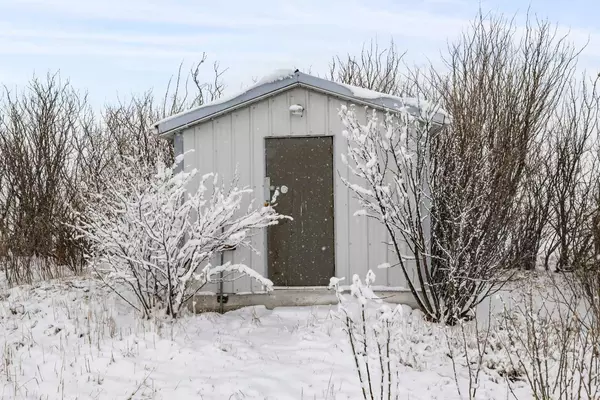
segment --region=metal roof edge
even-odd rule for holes
[[[239,94],[224,101],[218,101],[191,109],[154,123],[153,126],[159,136],[164,137],[170,136],[173,132],[198,123],[210,117],[216,116],[256,101],[261,98],[290,88],[298,84],[298,73],[297,70],[294,74],[282,79],[257,85]]]
[[[393,111],[397,112],[402,107],[414,116],[418,117],[422,115],[421,110],[418,105],[419,101],[413,98],[412,104],[407,104],[408,97],[404,99],[382,93],[380,97],[372,98],[366,98],[356,95],[350,87],[336,82],[306,74],[299,72],[299,82],[316,91],[319,91],[343,98],[351,102],[361,103],[362,105],[366,105],[386,111]],[[432,117],[431,122],[441,125],[447,124],[448,118],[441,109]],[[377,92],[371,91],[375,94]]]
[[[160,131],[156,123],[154,128],[159,136],[163,138],[168,138],[180,131],[188,128],[192,126],[200,124],[206,121],[234,111],[237,109],[245,107],[262,100],[301,85],[299,82],[293,82],[292,83],[256,96],[244,101],[236,102],[232,104],[205,115],[203,115],[184,124],[173,127],[165,131]]]
[[[220,101],[183,112],[155,123],[153,126],[156,132],[160,137],[167,138],[179,131],[240,108],[298,86],[302,86],[315,91],[339,97],[351,102],[358,103],[387,111],[397,111],[401,105],[414,115],[420,115],[420,108],[413,104],[399,104],[402,99],[382,94],[377,98],[365,98],[358,96],[347,86],[325,79],[306,74],[296,70],[292,76],[257,85],[238,95],[224,101]],[[447,118],[441,111],[433,117],[432,122],[442,125],[446,122]]]

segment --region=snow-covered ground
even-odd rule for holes
[[[0,399],[331,399],[358,399],[362,398],[351,352],[340,322],[334,315],[336,307],[304,307],[269,310],[259,307],[247,308],[224,314],[188,315],[175,322],[141,320],[116,296],[91,279],[68,279],[9,289],[0,289]],[[445,335],[441,327],[424,322],[417,311],[405,316],[404,333],[412,361],[400,369],[400,399],[459,399]],[[510,397],[506,381],[493,370],[486,370],[478,392],[478,399],[504,399]],[[464,393],[468,392],[467,368],[458,365],[458,376]],[[518,382],[512,385],[521,398],[528,398],[525,385]]]

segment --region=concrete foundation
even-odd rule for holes
[[[307,288],[275,288],[272,292],[266,293],[231,294],[224,296],[223,311],[229,311],[248,306],[254,306],[261,305],[269,309],[277,307],[333,305],[338,303],[335,293],[325,287],[311,287]],[[219,296],[213,294],[205,294],[201,293],[193,297],[188,304],[188,308],[195,313],[208,312],[216,312],[220,310]],[[405,304],[413,308],[418,308],[415,299],[409,290],[375,290],[374,293],[386,302],[394,304]]]

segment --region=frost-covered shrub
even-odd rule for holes
[[[437,122],[441,115],[434,106],[422,102],[420,116],[412,115],[406,108],[416,104],[408,104],[383,116],[375,110],[367,112],[366,121],[361,118],[354,107],[342,106],[339,112],[348,146],[341,159],[349,170],[349,178],[343,180],[362,208],[355,215],[373,219],[383,226],[388,236],[387,242],[394,255],[394,267],[399,268],[417,304],[428,320],[453,325],[464,319],[472,318],[477,305],[506,282],[506,259],[509,253],[510,213],[511,203],[502,203],[502,213],[497,203],[488,201],[497,189],[494,185],[495,168],[486,157],[474,153],[462,154],[460,144],[453,141],[453,124],[441,125]],[[476,170],[476,179],[471,175]]]
[[[146,317],[159,310],[175,318],[194,293],[207,284],[215,281],[221,272],[244,274],[258,280],[269,290],[273,284],[245,265],[237,264],[211,265],[215,255],[224,250],[242,246],[250,246],[250,236],[253,231],[275,224],[284,217],[276,213],[272,207],[250,207],[246,210],[240,210],[242,201],[252,193],[251,189],[237,188],[234,180],[228,189],[212,174],[201,176],[198,191],[187,192],[198,171],[174,173],[175,167],[184,157],[179,157],[171,168],[160,163],[153,177],[149,181],[137,178],[144,175],[136,164],[125,165],[102,196],[89,203],[86,211],[76,227],[81,234],[91,245],[90,262],[103,280],[119,294],[125,286],[135,295],[137,303],[129,303]]]
[[[600,394],[600,335],[596,317],[590,307],[574,293],[557,286],[548,290],[538,290],[530,289],[515,299],[515,305],[506,308],[500,318],[498,326],[491,338],[492,345],[501,363],[494,366],[488,358],[488,368],[494,367],[509,380],[522,380],[527,384],[536,399],[597,399]]]
[[[371,287],[375,280],[375,274],[369,270],[363,283],[358,275],[354,275],[350,290],[351,298],[345,297],[340,283],[344,278],[331,278],[329,288],[335,290],[338,301],[338,309],[337,314],[343,324],[353,354],[355,366],[359,378],[364,399],[399,399],[398,381],[399,365],[406,365],[417,368],[417,360],[412,350],[411,338],[407,333],[404,306],[399,305],[392,309],[374,294]]]

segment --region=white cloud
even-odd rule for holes
[[[56,15],[95,20],[136,21],[140,22],[181,24],[194,26],[230,28],[249,26],[273,26],[284,25],[293,22],[270,12],[265,17],[263,12],[255,12],[267,4],[271,9],[278,2],[244,2],[180,1],[129,0],[125,1],[115,0],[91,1],[69,0],[11,0],[4,6],[17,10],[23,10],[28,9]],[[247,7],[254,3],[259,7]]]
[[[19,0],[0,6],[16,12],[36,12],[45,14],[44,21],[36,21],[34,27],[3,23],[0,27],[0,54],[23,55],[74,55],[87,56],[164,58],[177,60],[198,56],[200,52],[206,51],[225,64],[229,61],[236,63],[242,61],[248,68],[248,58],[258,59],[257,54],[262,55],[261,64],[271,64],[285,60],[308,66],[326,63],[333,54],[356,51],[364,41],[376,35],[385,43],[392,35],[401,49],[408,49],[412,56],[434,50],[449,37],[459,32],[466,20],[407,8],[380,11],[357,0],[342,0],[292,2],[261,0],[253,2],[168,2],[136,0],[110,0],[89,2],[77,0]],[[82,20],[93,20],[94,31],[59,26],[58,20],[71,20],[81,25]],[[117,21],[118,28],[106,29],[99,28],[102,21]],[[196,33],[170,33],[182,29]],[[128,22],[136,22],[135,29]],[[238,65],[229,65],[234,71]]]
[[[100,67],[104,77],[111,75],[123,80],[130,76],[131,90],[161,84],[144,78],[144,74],[156,76],[162,71],[166,80],[176,69],[181,60],[196,60],[203,51],[229,69],[225,79],[233,91],[243,84],[278,67],[313,68],[314,72],[324,73],[331,56],[359,50],[363,42],[375,36],[385,43],[393,36],[400,50],[408,50],[407,62],[422,61],[425,57],[435,59],[448,40],[460,33],[477,10],[478,5],[464,0],[426,0],[409,2],[405,0],[383,0],[374,5],[366,0],[305,0],[301,2],[280,0],[235,1],[191,0],[111,0],[93,1],[71,0],[4,0],[0,5],[0,55],[11,55],[20,69],[31,70],[46,67],[44,60],[53,56],[53,66],[59,65],[61,56],[81,59],[94,66],[99,57],[103,61],[83,74],[89,76],[90,90],[107,90],[108,85],[95,78]],[[592,32],[592,41],[584,54],[588,59],[600,58],[600,35]],[[584,32],[574,30],[575,39],[581,43]],[[38,60],[35,65],[29,64],[32,55]],[[19,20],[18,15],[28,15],[27,20]]]
[[[460,28],[464,23],[465,19],[414,9],[411,5],[394,10],[379,11],[366,1],[316,0],[306,0],[302,2],[287,2],[279,0],[238,1],[234,2],[196,1],[181,1],[177,2],[133,0],[122,1],[118,0],[91,1],[71,0],[13,0],[4,6],[19,11],[32,10],[66,18],[67,17],[100,21],[105,20],[168,24],[217,29],[252,30],[269,28],[290,30],[317,26],[356,31],[377,31],[414,37],[444,37]],[[295,32],[300,35],[306,32],[300,31]]]
[[[175,47],[196,46],[206,44],[217,40],[222,41],[235,41],[240,35],[224,33],[188,34],[172,35],[117,33],[113,31],[105,32],[87,32],[75,30],[57,30],[53,29],[47,30],[14,28],[6,24],[0,24],[0,40],[26,39],[35,41],[40,40],[52,40],[70,42],[80,41],[102,43],[102,42],[113,43],[165,46]]]

